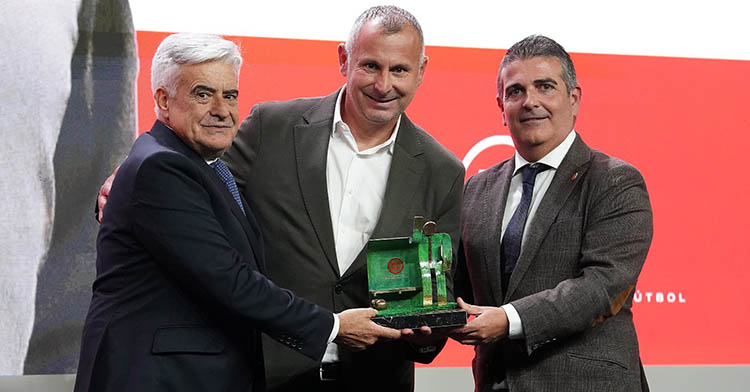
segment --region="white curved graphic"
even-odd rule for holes
[[[467,153],[464,158],[462,162],[466,169],[468,169],[473,160],[483,151],[488,148],[498,145],[506,145],[511,147],[515,147],[514,146],[511,136],[507,135],[494,135],[485,138],[476,143]]]

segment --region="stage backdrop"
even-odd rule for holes
[[[589,145],[632,163],[643,172],[651,196],[655,230],[653,243],[635,293],[634,314],[644,365],[750,364],[750,310],[743,295],[750,273],[744,237],[750,210],[744,204],[750,187],[749,164],[742,157],[750,140],[750,120],[746,114],[747,94],[744,89],[750,70],[749,52],[732,48],[724,39],[714,41],[700,36],[706,33],[718,39],[728,28],[683,8],[638,8],[636,2],[623,9],[611,8],[585,17],[577,7],[550,5],[549,13],[538,18],[539,9],[526,9],[527,5],[472,3],[475,9],[435,9],[426,3],[408,2],[401,5],[411,10],[423,24],[429,59],[424,82],[407,111],[410,117],[465,162],[468,177],[510,156],[514,152],[507,128],[503,127],[495,99],[497,67],[507,47],[531,33],[541,33],[556,39],[571,52],[583,91],[580,115],[575,128]],[[369,5],[358,1],[338,9],[299,3],[281,12],[275,5],[232,7],[231,15],[205,14],[200,18],[206,25],[159,18],[165,10],[133,3],[140,63],[138,86],[139,130],[148,130],[155,119],[149,83],[150,58],[166,33],[153,31],[208,31],[225,34],[240,44],[245,60],[240,77],[240,114],[245,117],[256,102],[328,94],[345,82],[338,71],[336,46],[346,39],[351,22]],[[470,366],[473,350],[451,342],[430,367]],[[701,35],[683,21],[663,19],[674,11],[701,19]],[[189,6],[179,11],[194,18],[197,11]],[[470,48],[474,45],[499,48]]]
[[[513,147],[495,102],[497,68],[507,47],[535,32],[554,38],[572,53],[584,94],[576,129],[588,144],[636,165],[645,176],[653,207],[656,234],[635,294],[634,314],[643,361],[647,365],[681,365],[686,377],[695,370],[685,365],[750,365],[750,309],[744,296],[750,276],[745,229],[750,218],[746,195],[750,189],[750,163],[744,157],[750,141],[747,83],[750,78],[750,31],[748,2],[732,0],[674,1],[633,0],[626,2],[578,1],[396,1],[419,19],[424,31],[429,59],[424,81],[407,111],[409,116],[466,163],[468,177],[512,155]],[[0,336],[0,375],[75,373],[81,334],[95,271],[95,237],[98,227],[91,214],[98,186],[123,158],[136,135],[150,127],[155,118],[149,83],[150,60],[159,41],[170,32],[196,31],[223,34],[240,43],[245,60],[241,73],[240,113],[244,117],[256,102],[328,94],[345,83],[337,68],[336,46],[345,40],[357,15],[376,2],[183,0],[78,0],[59,2],[5,0],[0,21],[0,48],[7,58],[0,62],[0,75],[8,92],[0,98],[0,124],[6,134],[0,149]],[[430,367],[456,367],[440,374],[467,374],[474,351],[451,342]],[[703,378],[709,382],[721,379],[715,368]],[[416,374],[432,374],[432,369],[422,369]]]

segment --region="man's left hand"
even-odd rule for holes
[[[459,328],[453,329],[447,335],[462,344],[473,345],[487,344],[498,340],[507,336],[509,328],[508,319],[505,312],[501,307],[485,306],[477,306],[469,304],[458,298],[457,301],[459,307],[467,312],[469,316],[477,316],[464,326]]]
[[[446,334],[436,333],[428,326],[423,326],[418,329],[401,329],[401,338],[417,346],[422,346],[435,345],[441,343],[446,338]]]

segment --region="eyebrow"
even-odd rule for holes
[[[213,94],[214,94],[218,91],[216,89],[205,85],[198,85],[193,88],[191,92],[195,93],[199,91],[207,91]],[[236,89],[232,89],[230,90],[226,90],[221,93],[226,94],[239,95],[239,91]]]
[[[410,71],[411,67],[409,64],[405,63],[396,63],[398,64],[394,64],[388,69],[401,68],[405,69]]]
[[[212,93],[216,93],[217,90],[211,87],[203,85],[196,85],[192,90],[191,92],[193,93],[204,90]]]
[[[545,79],[540,79],[534,80],[534,84],[539,84],[548,83],[556,85],[558,84],[557,81],[551,78],[543,78]]]
[[[383,67],[382,63],[373,58],[368,58],[361,58],[358,64],[361,65],[370,64],[374,64],[378,66],[379,67]],[[402,68],[407,70],[411,70],[413,68],[407,63],[395,63],[397,64],[393,64],[387,69]]]

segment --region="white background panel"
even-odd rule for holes
[[[742,0],[686,1],[637,0],[612,2],[598,1],[504,1],[425,1],[403,0],[395,3],[412,12],[422,24],[427,45],[507,49],[513,43],[528,35],[536,33],[550,36],[565,46],[568,51],[590,53],[750,60],[750,28],[747,20],[750,2]],[[279,0],[274,1],[200,0],[131,0],[136,30],[180,32],[193,31],[232,35],[344,41],[355,18],[367,7],[381,3],[361,0],[337,1],[301,1]]]

